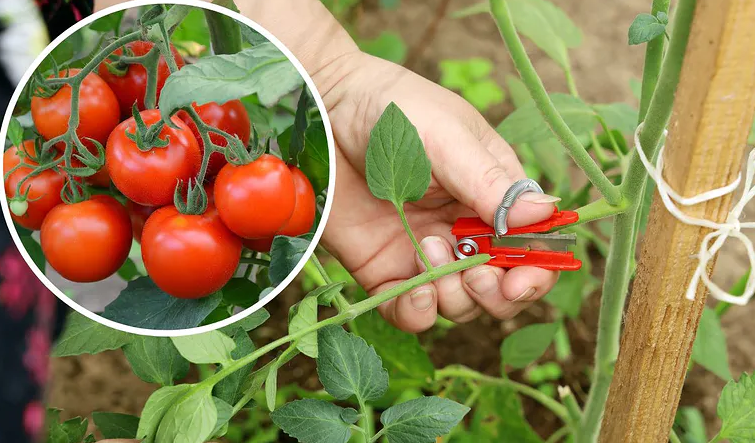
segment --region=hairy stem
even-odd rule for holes
[[[374,432],[373,411],[372,407],[368,405],[361,399],[359,399],[360,412],[362,416],[360,422],[361,428],[365,439],[365,443],[369,443],[372,439]]]
[[[307,265],[311,265],[314,269],[320,278],[317,280],[320,286],[332,284],[333,282],[329,275],[322,265],[315,253],[313,253]],[[350,304],[340,291],[333,300],[339,312],[343,311],[349,308]],[[311,273],[310,275],[314,277]]]
[[[505,386],[509,387],[516,391],[533,399],[549,409],[565,423],[569,423],[569,417],[567,409],[557,401],[540,391],[527,385],[505,378],[499,378],[486,375],[460,365],[451,365],[436,371],[435,376],[436,380],[442,380],[448,378],[475,380],[485,384]]]
[[[400,217],[405,230],[411,241],[418,255],[425,266],[427,270],[432,270],[433,266],[420,246],[409,224],[404,210],[403,205],[397,204],[395,206],[398,213]]]
[[[645,55],[640,104],[638,117],[639,117],[638,123],[640,123],[645,119],[650,103],[650,101],[656,88],[661,69],[665,44],[665,38],[660,36],[647,43]],[[659,12],[668,14],[669,10],[670,0],[653,0],[651,10],[651,14],[656,17]]]
[[[240,52],[242,48],[242,38],[239,26],[235,19],[213,11],[206,10],[204,11],[210,34],[211,46],[214,54],[218,55],[223,54],[234,54]]]
[[[513,24],[507,4],[505,0],[490,0],[491,11],[516,68],[519,72],[522,80],[551,130],[557,137],[578,166],[584,171],[588,178],[608,202],[613,205],[619,204],[621,200],[620,190],[613,185],[589,154],[586,149],[567,125],[555,107],[529,58]]]

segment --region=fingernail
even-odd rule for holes
[[[450,262],[450,257],[447,249],[440,238],[436,236],[427,236],[419,244],[432,265],[435,266],[440,266]]]
[[[526,301],[530,299],[537,291],[534,287],[530,287],[513,300],[514,301]]]
[[[466,279],[467,286],[481,298],[493,295],[499,290],[498,279],[494,272],[490,270],[481,270]]]
[[[562,199],[559,197],[553,196],[546,194],[542,194],[534,192],[526,192],[519,196],[519,200],[538,204],[555,203],[560,201]]]
[[[419,311],[425,311],[431,307],[434,301],[434,294],[432,290],[422,290],[417,292],[410,295],[411,303],[414,308]]]

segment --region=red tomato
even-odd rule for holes
[[[136,241],[140,243],[142,235],[143,229],[148,219],[155,211],[159,209],[158,207],[140,205],[129,200],[127,200],[126,207],[131,221],[133,236]]]
[[[80,121],[76,132],[83,144],[89,148],[91,152],[96,152],[92,143],[85,138],[95,139],[104,146],[110,133],[119,122],[120,112],[118,102],[115,95],[108,85],[96,74],[91,73],[86,76],[81,85],[79,97],[79,111]],[[32,118],[36,128],[43,137],[48,140],[61,135],[67,131],[69,119],[71,114],[71,89],[70,85],[65,85],[50,98],[33,97],[31,101]],[[60,78],[76,75],[81,69],[70,69],[67,76],[65,70],[59,73]]]
[[[131,223],[126,209],[115,198],[105,195],[97,195],[81,203],[57,205],[46,217],[41,230],[41,245],[45,256],[50,265],[67,280],[84,283],[100,281],[115,273],[126,261],[131,247],[132,237]]]
[[[189,128],[176,116],[171,121],[181,129],[173,129],[165,125],[160,134],[160,139],[169,141],[168,147],[155,148],[147,152],[140,151],[134,142],[126,136],[126,132],[133,133],[137,127],[133,117],[124,121],[114,129],[107,143],[106,156],[107,171],[116,187],[129,199],[142,205],[151,206],[162,206],[172,203],[174,191],[178,180],[187,181],[198,173],[201,162],[201,155],[199,147]],[[151,126],[161,119],[159,110],[147,110],[140,113],[147,126]]]
[[[273,155],[265,154],[258,159],[248,164],[239,166],[228,164],[220,171],[215,182],[215,202],[221,219],[231,231],[244,238],[265,238],[273,236],[286,224],[293,214],[296,202],[296,190],[292,174],[284,162]]]
[[[120,113],[124,119],[132,115],[132,107],[135,102],[140,111],[145,109],[144,101],[146,93],[148,75],[144,66],[140,64],[129,65],[125,74],[120,76],[110,72],[106,66],[112,62],[106,59],[98,68],[99,75],[114,91],[120,106]],[[157,73],[157,99],[159,99],[160,93],[170,73],[169,67],[163,56],[160,56]],[[154,43],[147,41],[137,41],[126,44],[136,57],[145,55],[153,48]],[[184,66],[185,62],[174,46],[170,45],[172,54],[179,69]],[[123,54],[123,48],[115,49],[114,54],[119,55]]]
[[[66,181],[64,176],[54,169],[49,169],[25,181],[22,187],[22,194],[29,190],[27,197],[28,207],[25,214],[21,217],[11,213],[12,219],[20,225],[28,229],[37,230],[41,228],[45,216],[56,206],[62,203],[61,192]],[[25,156],[19,156],[19,148],[13,147],[5,151],[3,158],[3,174],[5,174],[17,165],[23,163],[31,167],[23,166],[11,173],[4,182],[6,195],[10,199],[16,196],[17,184],[31,173],[37,163],[30,159],[28,155],[35,156],[35,146],[33,140],[23,141],[21,151]]]
[[[288,167],[292,174],[296,189],[296,202],[294,211],[290,219],[276,235],[297,236],[309,232],[314,222],[316,213],[316,197],[312,186],[305,174],[295,166],[291,165]],[[260,252],[269,252],[275,237],[268,237],[270,238],[244,240],[243,244],[249,249]]]
[[[142,237],[142,255],[146,270],[157,286],[167,293],[178,298],[193,299],[205,297],[221,289],[234,275],[240,260],[242,246],[240,239],[221,222],[214,207],[210,206],[203,215],[183,215],[173,206],[167,206],[158,210],[147,220]]]
[[[250,142],[251,124],[249,116],[245,107],[240,100],[231,100],[222,105],[212,102],[200,106],[192,105],[204,123],[238,137],[246,145]],[[214,177],[227,162],[225,156],[222,152],[214,152],[210,158],[206,175],[208,179]],[[203,152],[204,152],[204,143],[192,119],[184,112],[181,117],[192,130]],[[218,134],[210,133],[210,138],[213,143],[222,146],[227,146],[227,140]]]

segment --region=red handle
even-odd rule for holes
[[[506,235],[515,235],[527,233],[541,233],[546,232],[558,227],[574,223],[579,220],[579,216],[577,212],[571,211],[559,211],[555,209],[553,215],[548,219],[531,225],[520,227],[510,227]],[[474,235],[480,235],[495,234],[494,228],[489,225],[479,218],[458,218],[452,229],[452,234],[458,237],[462,237]]]

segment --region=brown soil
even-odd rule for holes
[[[628,80],[641,76],[643,48],[626,46],[626,31],[635,15],[646,10],[649,2],[645,0],[617,0],[609,3],[599,0],[555,0],[584,31],[584,45],[570,53],[576,81],[581,94],[586,101],[597,103],[620,101],[634,102]],[[55,378],[50,398],[51,405],[66,410],[65,416],[88,415],[97,410],[117,411],[138,414],[154,386],[144,384],[132,374],[120,352],[109,352],[94,356],[58,359],[53,364]],[[440,338],[425,334],[423,340],[433,340],[432,357],[437,367],[459,362],[491,375],[499,372],[498,345],[505,335],[525,324],[546,319],[550,314],[546,305],[538,304],[512,321],[500,323],[487,317],[453,329]],[[495,77],[502,83],[504,75],[513,71],[497,32],[491,20],[482,16],[461,20],[446,19],[440,22],[435,39],[415,62],[415,70],[433,81],[438,79],[437,61],[447,58],[462,59],[477,56],[493,59],[499,68]],[[411,47],[417,42],[441,0],[419,2],[403,1],[398,12],[383,12],[367,6],[358,16],[358,31],[366,37],[375,36],[384,28],[400,32]],[[592,362],[599,300],[596,293],[587,303],[580,320],[569,325],[574,354],[563,379],[582,396],[588,384],[584,371]],[[755,306],[729,310],[723,322],[727,334],[732,372],[736,375],[755,368],[755,346],[749,337],[753,336],[755,325],[750,320],[755,313]],[[716,428],[715,407],[723,382],[699,367],[689,375],[682,398],[682,404],[701,407],[711,430]],[[284,334],[288,308],[300,297],[296,290],[290,289],[268,306],[274,317],[257,332],[259,342]],[[747,268],[741,250],[725,254],[719,261],[715,278],[725,287],[733,283]],[[559,68],[537,50],[531,50],[534,62],[549,91],[566,91],[566,86]],[[297,381],[309,389],[320,389],[311,360],[297,357],[283,373],[286,379]],[[534,427],[544,435],[555,429],[556,423],[536,405],[526,402],[527,414]],[[487,114],[491,121],[498,122],[510,108],[502,104]],[[478,0],[451,0],[450,11],[474,4]],[[596,263],[595,270],[599,273],[603,263]]]

